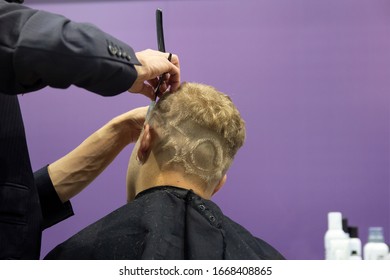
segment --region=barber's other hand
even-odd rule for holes
[[[124,142],[125,145],[136,142],[142,130],[145,121],[146,113],[147,115],[148,106],[134,109],[130,111],[116,117],[109,122],[110,127],[111,127],[118,133],[114,133],[119,136],[119,140]]]
[[[171,61],[168,61],[169,53],[165,53],[149,49],[135,53],[142,66],[135,65],[138,74],[136,80],[128,91],[134,93],[140,93],[152,99],[154,96],[154,89],[157,85],[158,81],[157,77],[166,73],[166,81],[160,86],[161,92],[166,91],[170,87],[171,92],[175,90],[180,86],[180,66],[178,56],[172,53]]]
[[[119,116],[113,119],[90,136],[71,152],[48,166],[48,170],[50,178],[57,193],[62,202],[65,202],[79,193],[93,181],[112,161],[126,145],[137,140],[143,127],[148,107],[142,107],[130,111]]]

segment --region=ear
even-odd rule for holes
[[[144,124],[143,131],[140,137],[139,141],[140,141],[137,153],[137,156],[141,164],[145,163],[150,153],[151,149],[151,140],[152,140],[150,128],[149,124]]]
[[[218,183],[214,190],[213,191],[212,195],[213,195],[220,190],[225,183],[227,179],[227,175],[225,174]]]

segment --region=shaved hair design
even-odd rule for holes
[[[238,149],[243,145],[245,138],[245,124],[236,108],[229,97],[210,86],[196,83],[183,83],[176,92],[165,94],[158,102],[151,113],[149,123],[157,137],[157,141],[154,145],[156,158],[162,170],[178,169],[189,175],[194,176],[202,182],[206,187],[219,181],[229,168]]]

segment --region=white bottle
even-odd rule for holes
[[[350,241],[350,248],[349,259],[352,260],[361,260],[362,258],[362,246],[361,241],[358,237],[358,228],[356,227],[348,227],[348,230],[350,238],[349,243]]]
[[[328,212],[328,229],[324,236],[325,254],[325,259],[327,260],[338,259],[340,254],[343,255],[343,252],[339,252],[341,248],[336,250],[335,245],[342,245],[339,243],[344,243],[343,241],[339,242],[331,242],[337,240],[346,240],[347,238],[345,233],[342,229],[342,216],[340,212]],[[337,250],[337,256],[335,255]],[[343,247],[345,246],[340,246]]]
[[[356,251],[352,251],[350,257],[349,255],[349,260],[362,260],[362,257],[359,255],[358,254]]]
[[[389,249],[387,245],[384,242],[383,232],[383,228],[381,227],[371,227],[370,226],[369,231],[368,243],[366,243],[363,250],[364,254],[364,259],[367,260],[381,260],[386,259],[389,253]]]
[[[331,254],[331,255],[330,259],[337,260],[348,260],[350,257],[350,245],[349,238],[345,238],[343,239],[334,239],[330,240]]]

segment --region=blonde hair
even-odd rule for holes
[[[183,83],[176,92],[165,94],[158,102],[151,113],[149,123],[154,130],[158,139],[155,145],[156,157],[162,169],[180,168],[187,174],[197,176],[207,187],[219,181],[229,168],[238,149],[243,145],[245,138],[245,124],[233,102],[228,96],[207,85],[195,83]]]

